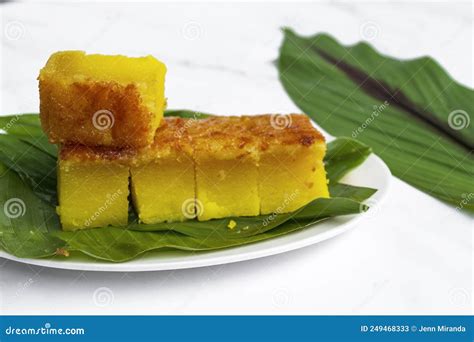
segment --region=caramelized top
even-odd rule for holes
[[[117,148],[97,146],[92,147],[81,145],[62,145],[59,154],[59,158],[61,161],[82,162],[92,162],[107,161],[105,162],[115,161],[121,163],[128,164],[129,160],[135,155],[136,151],[128,148]]]
[[[138,149],[135,153],[132,162],[136,164],[153,160],[160,158],[164,158],[172,155],[177,158],[181,155],[185,155],[191,157],[193,152],[191,139],[188,133],[188,127],[193,124],[193,119],[185,119],[177,117],[164,117],[160,126],[156,131],[154,141],[151,145]]]
[[[178,117],[165,117],[162,122],[160,127],[157,130],[155,134],[154,143],[149,147],[159,149],[164,148],[168,148],[181,149],[190,147],[190,142],[189,138],[188,129],[192,124],[193,119],[185,119]]]
[[[305,115],[298,114],[282,115],[266,115],[234,117],[230,116],[226,117],[220,116],[203,119],[186,119],[174,117],[166,117],[156,132],[153,144],[140,149],[100,147],[90,147],[79,145],[63,145],[60,152],[60,160],[83,161],[116,161],[120,163],[137,164],[180,153],[199,158],[209,158],[228,159],[246,157],[258,158],[259,151],[265,151],[269,149],[277,149],[283,146],[300,146],[309,147],[315,144],[325,142],[324,137],[313,127],[309,118]]]
[[[189,132],[197,158],[208,158],[227,159],[240,158],[246,156],[257,158],[256,152],[257,148],[257,137],[253,135],[249,128],[247,121],[235,116],[221,117],[212,117],[196,121],[189,128]]]
[[[265,114],[267,115],[247,116],[243,116],[242,119],[247,121],[253,136],[258,137],[259,145],[260,150],[264,151],[271,147],[278,149],[278,146],[297,145],[308,147],[316,143],[324,143],[325,140],[322,134],[314,128],[308,116],[301,114]]]

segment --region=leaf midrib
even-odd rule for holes
[[[459,145],[470,152],[474,149],[474,145],[469,142],[464,140],[462,136],[456,134],[456,131],[451,129],[448,124],[439,120],[436,116],[429,112],[422,110],[405,95],[400,89],[392,90],[390,86],[384,82],[376,79],[372,77],[363,71],[347,63],[341,59],[339,60],[320,48],[315,47],[311,47],[312,51],[344,73],[350,79],[359,86],[362,91],[368,95],[380,101],[387,101],[392,105],[400,109],[414,118],[423,123],[436,132],[455,143]]]

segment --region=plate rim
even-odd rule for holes
[[[36,259],[28,258],[20,258],[12,255],[0,249],[0,257],[8,260],[31,265],[56,269],[76,271],[109,272],[138,272],[165,271],[213,266],[238,262],[251,260],[275,255],[303,248],[330,239],[347,231],[355,226],[367,216],[363,214],[358,215],[354,215],[346,222],[342,223],[338,226],[321,233],[298,240],[288,242],[282,245],[269,246],[261,249],[223,256],[216,255],[209,258],[201,258],[186,260],[182,260],[169,263],[163,263],[158,260],[154,263],[139,264],[136,259],[120,263],[116,263],[103,261],[91,262],[60,261],[43,258]],[[380,157],[373,153],[357,168],[364,166],[371,157],[376,162],[386,184],[384,188],[378,190],[369,200],[375,197],[377,198],[375,203],[371,205],[371,210],[377,210],[385,201],[391,187],[392,181],[392,175],[388,167]],[[253,246],[278,239],[284,239],[289,236],[285,235],[273,239],[235,247],[227,248],[221,250],[205,252],[200,252],[200,254],[212,253],[217,254],[224,251],[235,250],[241,249],[249,246]]]

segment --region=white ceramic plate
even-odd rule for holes
[[[111,263],[91,260],[83,261],[76,260],[64,261],[49,259],[24,259],[15,257],[1,250],[0,257],[24,263],[41,266],[55,268],[88,271],[116,271],[123,272],[168,270],[190,268],[215,265],[247,260],[278,254],[311,245],[331,238],[344,232],[353,227],[381,205],[389,190],[391,174],[388,168],[380,158],[372,154],[363,164],[351,172],[343,179],[344,183],[375,188],[379,190],[366,202],[371,208],[367,213],[333,218],[319,223],[306,229],[273,239],[252,244],[217,251],[193,253],[185,252],[170,252],[150,253],[131,261],[123,263]]]

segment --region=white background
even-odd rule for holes
[[[168,67],[166,90],[170,108],[187,108],[224,114],[299,112],[280,86],[272,61],[276,58],[282,37],[279,27],[290,26],[303,35],[327,31],[345,43],[368,40],[384,53],[403,58],[430,55],[436,58],[456,80],[473,87],[472,65],[473,15],[471,3],[354,3],[307,3],[159,4],[120,3],[92,4],[81,3],[49,4],[32,3],[8,3],[0,5],[2,31],[0,109],[1,114],[38,112],[37,74],[51,53],[57,50],[78,49],[92,52],[137,55],[151,54],[164,61]],[[472,275],[473,271],[472,216],[465,215],[394,178],[391,194],[384,206],[370,215],[355,229],[332,240],[293,252],[248,262],[188,270],[142,273],[102,273],[63,271],[30,266],[0,259],[0,311],[6,314],[472,314]]]

